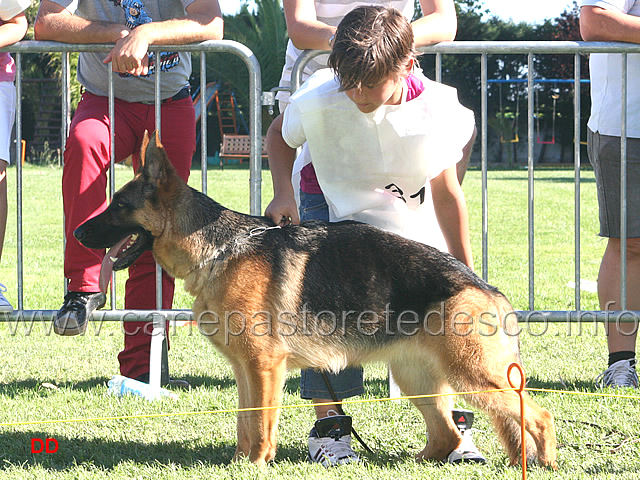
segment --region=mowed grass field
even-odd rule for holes
[[[50,323],[0,323],[0,424],[21,423],[0,426],[0,477],[40,479],[130,478],[327,479],[424,479],[523,478],[520,467],[510,467],[485,414],[477,413],[474,437],[489,464],[453,466],[415,463],[412,456],[423,448],[426,439],[423,420],[408,400],[346,404],[358,431],[375,453],[367,454],[354,440],[354,446],[365,462],[328,470],[306,462],[306,437],[314,419],[311,407],[300,407],[298,372],[291,371],[286,384],[279,433],[279,449],[274,463],[262,469],[245,462],[230,464],[236,441],[235,414],[237,391],[230,367],[194,327],[173,328],[169,358],[172,376],[190,381],[192,390],[179,392],[179,399],[151,403],[135,397],[118,398],[107,395],[106,381],[118,371],[117,356],[123,341],[119,323],[91,326],[83,337],[63,338],[52,333]],[[638,479],[640,475],[640,404],[635,391],[598,391],[593,381],[606,365],[606,340],[601,325],[522,324],[521,347],[529,387],[581,393],[532,392],[535,400],[555,414],[559,446],[559,469],[555,473],[531,465],[528,478]],[[568,284],[574,280],[574,170],[540,168],[535,172],[534,207],[535,310],[570,310],[575,308],[575,292]],[[63,297],[62,207],[60,189],[61,169],[24,166],[24,309],[58,309]],[[488,175],[488,279],[511,299],[515,309],[529,309],[529,280],[527,214],[527,176],[524,170],[491,170]],[[592,171],[584,170],[581,185],[581,278],[595,282],[604,243],[598,236],[595,186]],[[227,207],[249,212],[248,169],[230,167],[208,173],[208,193]],[[15,168],[9,169],[10,218],[0,272],[0,281],[8,287],[8,297],[16,306]],[[463,184],[469,207],[476,271],[482,272],[481,237],[481,174],[472,168]],[[377,364],[365,368],[365,400],[389,397],[386,366]],[[55,439],[59,447],[55,453],[31,453],[33,438]],[[192,299],[178,286],[174,308],[189,309]],[[581,309],[597,309],[596,293],[582,292]],[[263,172],[263,207],[272,196],[269,171]],[[130,168],[117,167],[118,185],[132,177]],[[190,183],[198,189],[201,184],[200,172],[194,170]],[[119,303],[125,277],[118,275]],[[600,394],[628,394],[631,398],[604,396]]]

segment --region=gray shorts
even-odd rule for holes
[[[593,167],[596,181],[599,209],[600,235],[604,237],[620,238],[621,221],[620,150],[620,137],[609,136],[595,133],[588,129],[588,153],[590,161]],[[640,139],[634,138],[627,138],[627,237],[640,237]]]

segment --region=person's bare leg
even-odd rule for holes
[[[3,250],[8,212],[7,187],[7,174],[6,170],[7,164],[4,160],[0,160],[0,258],[1,260]]]
[[[317,399],[315,398],[311,400],[313,402],[317,420],[328,417],[330,413],[338,412],[338,406],[334,404],[330,405],[324,405],[322,404],[334,402],[332,399]]]
[[[621,280],[620,248],[621,244],[620,239],[610,237],[601,264],[598,279],[598,294],[601,310],[620,310]],[[627,243],[627,295],[626,310],[640,310],[640,238],[628,238]],[[624,351],[635,351],[635,346],[638,326],[633,323],[621,323],[617,325],[613,323],[606,326],[609,353]]]
[[[474,127],[473,135],[463,149],[463,155],[461,159],[456,166],[456,170],[459,183],[462,184],[465,175],[469,164],[474,142],[475,142],[477,131]]]

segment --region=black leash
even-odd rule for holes
[[[337,410],[340,415],[346,415],[339,400],[338,401],[337,396],[331,385],[330,381],[325,371],[320,371],[321,374],[324,381],[333,401],[336,402],[335,406]],[[358,434],[352,424],[351,430],[353,434],[356,439],[368,453],[372,454],[374,453],[371,449]]]

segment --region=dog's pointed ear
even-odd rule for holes
[[[140,155],[140,160],[137,173],[139,173],[144,168],[145,164],[146,154],[146,150],[149,143],[149,134],[147,130],[145,129],[141,146]]]
[[[175,171],[160,140],[158,131],[157,130],[152,133],[151,139],[146,134],[143,140],[141,155],[142,174],[149,180],[161,183],[167,180],[170,174]]]

